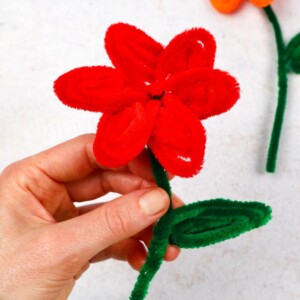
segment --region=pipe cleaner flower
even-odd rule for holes
[[[213,69],[216,44],[212,35],[203,29],[193,29],[179,34],[165,47],[156,42],[142,31],[132,26],[122,23],[113,25],[108,29],[105,41],[106,49],[115,68],[101,66],[97,67],[84,67],[73,70],[59,77],[55,83],[55,91],[62,102],[72,107],[104,113],[99,123],[94,145],[94,151],[99,162],[110,167],[125,164],[140,152],[147,144],[154,177],[157,185],[165,190],[171,199],[172,193],[166,170],[181,176],[191,176],[199,171],[203,160],[205,144],[205,132],[199,120],[227,111],[239,98],[239,89],[236,80],[225,72]],[[214,200],[200,201],[178,208],[173,208],[170,201],[169,211],[154,226],[154,236],[148,248],[148,255],[130,296],[130,300],[142,300],[146,297],[150,283],[161,266],[167,247],[171,243],[181,248],[196,248],[208,246],[237,236],[243,233],[264,225],[271,219],[271,208],[260,202],[242,202],[219,198]]]
[[[213,6],[219,11],[223,13],[229,13],[233,12],[238,9],[241,4],[244,1],[242,0],[210,0]],[[274,1],[272,0],[249,0],[250,2],[258,7],[266,7],[272,3]]]
[[[106,50],[114,67],[98,66],[77,68],[64,74],[56,80],[54,87],[57,96],[64,104],[76,108],[103,113],[99,123],[94,145],[94,152],[99,163],[104,166],[111,167],[118,167],[126,164],[139,154],[147,145],[165,169],[175,175],[186,177],[193,176],[200,171],[203,161],[206,141],[205,132],[200,120],[225,112],[231,108],[239,98],[239,91],[238,84],[232,76],[225,72],[213,68],[216,48],[215,40],[210,33],[203,29],[195,28],[184,32],[178,35],[165,47],[135,27],[127,24],[119,23],[111,26],[106,33],[105,42]]]
[[[296,35],[286,44],[284,40],[281,27],[277,17],[271,6],[272,0],[249,0],[258,7],[262,7],[273,28],[275,36],[278,60],[277,61],[278,65],[277,69],[278,77],[278,98],[276,111],[273,124],[273,127],[270,139],[266,164],[266,171],[271,173],[275,172],[279,147],[282,128],[284,119],[284,115],[286,106],[288,89],[288,73],[292,72],[296,74],[300,74],[300,32]],[[226,13],[233,12],[243,0],[210,0],[214,7],[221,12]]]

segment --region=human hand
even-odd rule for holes
[[[125,167],[115,170],[104,169],[97,164],[92,149],[94,134],[81,136],[38,154],[8,166],[0,175],[0,300],[16,299],[45,300],[67,298],[80,275],[88,269],[90,262],[96,262],[111,258],[127,261],[136,270],[140,269],[146,257],[147,253],[141,241],[148,245],[152,237],[152,225],[166,212],[169,205],[169,201],[167,193],[155,185],[146,153],[143,153]],[[107,203],[76,207],[74,203],[98,198],[109,192],[114,192],[124,195]],[[169,246],[165,256],[168,261],[174,260],[180,252],[175,246]],[[175,195],[172,200],[174,208],[183,204]]]

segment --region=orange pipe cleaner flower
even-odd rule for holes
[[[238,9],[238,8],[241,4],[244,1],[242,0],[210,0],[212,4],[219,12],[224,13],[231,13]],[[273,1],[274,0],[249,0],[251,3],[259,7],[266,7],[270,5]]]
[[[277,69],[278,77],[278,100],[269,146],[266,165],[266,171],[273,173],[276,169],[276,164],[279,147],[282,128],[287,99],[288,87],[288,73],[293,72],[300,75],[300,32],[296,35],[287,43],[285,42],[280,24],[274,11],[271,4],[274,0],[248,0],[253,4],[263,9],[274,30],[278,57],[277,61],[278,65]],[[213,6],[221,13],[230,13],[234,11],[239,7],[243,0],[210,0]]]

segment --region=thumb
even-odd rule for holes
[[[56,224],[53,229],[55,230],[56,241],[60,244],[61,249],[60,253],[68,254],[81,260],[88,261],[98,253],[109,246],[128,238],[136,234],[149,226],[159,219],[168,209],[170,202],[168,195],[163,189],[157,188],[139,190],[125,195],[105,204],[90,212],[70,220]]]

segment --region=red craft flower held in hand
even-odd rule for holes
[[[199,173],[203,163],[206,139],[205,130],[199,120],[225,112],[233,106],[239,97],[239,91],[238,84],[234,78],[227,73],[213,68],[216,45],[213,36],[205,30],[196,28],[184,32],[178,35],[165,47],[158,43],[142,31],[131,25],[119,23],[111,26],[106,33],[105,46],[108,54],[115,68],[103,66],[83,67],[75,69],[59,77],[55,83],[54,88],[57,95],[64,104],[76,108],[103,113],[99,123],[94,145],[94,151],[97,159],[101,165],[109,167],[118,167],[126,164],[138,155],[147,145],[164,168],[172,174],[184,177],[189,177]]]

